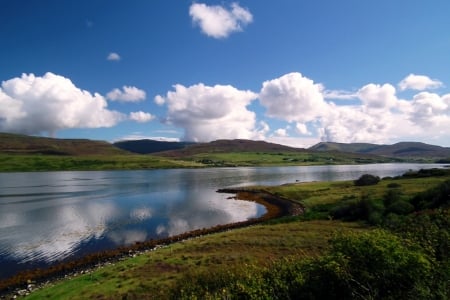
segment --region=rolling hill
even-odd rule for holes
[[[363,143],[347,143],[321,142],[309,148],[309,150],[318,151],[325,151],[329,152],[333,151],[366,154],[370,154],[388,157],[405,158],[450,158],[450,148],[433,145],[417,142],[401,142],[390,145],[382,145]]]
[[[13,154],[33,154],[56,155],[66,156],[69,155],[75,156],[90,155],[116,155],[127,154],[127,152],[114,146],[108,142],[102,141],[97,141],[85,139],[63,139],[40,137],[6,133],[0,133],[0,153]]]
[[[182,149],[189,145],[195,144],[188,142],[177,142],[161,141],[146,139],[141,140],[129,140],[116,142],[113,144],[114,146],[127,151],[139,154],[147,154],[164,151]]]
[[[157,155],[169,157],[184,157],[202,153],[219,153],[242,152],[308,152],[304,149],[297,148],[261,141],[238,139],[233,140],[218,140],[207,143],[200,143],[192,144],[180,149],[172,150],[156,153]]]

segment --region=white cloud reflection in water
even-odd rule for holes
[[[135,173],[109,172],[64,172],[57,175],[53,173],[49,174],[46,183],[44,177],[48,174],[44,172],[38,177],[31,174],[21,174],[0,182],[0,261],[14,261],[18,263],[41,262],[48,264],[91,251],[108,249],[141,241],[179,234],[187,231],[246,220],[264,212],[264,208],[255,203],[226,199],[231,195],[215,193],[216,187],[204,183],[205,178],[210,179],[210,171],[204,172],[204,177],[199,178],[178,170],[169,171],[170,176],[157,179],[150,175],[158,175],[158,172]],[[139,174],[134,177],[129,174]],[[18,182],[23,182],[22,188]]]

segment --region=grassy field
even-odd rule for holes
[[[236,166],[283,166],[306,165],[343,164],[370,163],[375,163],[392,162],[392,159],[376,158],[359,158],[342,154],[312,153],[294,153],[290,152],[270,153],[248,152],[233,152],[229,153],[204,153],[181,158],[157,156],[158,155],[134,155],[130,154],[112,155],[54,155],[32,154],[0,154],[0,172],[52,171],[77,170],[105,170],[167,168],[215,167]]]
[[[375,163],[393,162],[393,159],[378,157],[364,157],[351,154],[337,153],[324,153],[318,152],[316,153],[302,152],[230,152],[228,153],[202,153],[184,157],[181,159],[193,161],[210,166],[284,166],[307,165],[341,164],[352,164]]]
[[[0,172],[16,172],[39,171],[61,171],[80,170],[84,171],[107,170],[120,170],[166,168],[180,168],[203,167],[203,164],[190,161],[176,160],[148,155],[107,155],[67,156],[41,155],[37,154],[33,155],[22,155],[0,154]]]
[[[51,284],[50,286],[32,293],[27,299],[166,299],[174,285],[184,278],[194,277],[198,274],[214,274],[215,270],[238,270],[243,268],[264,266],[287,257],[306,258],[321,256],[329,247],[328,240],[338,232],[367,232],[374,229],[363,222],[344,222],[330,219],[327,213],[333,207],[350,198],[370,195],[375,198],[381,197],[394,187],[406,198],[414,195],[449,179],[449,175],[435,177],[417,178],[386,179],[373,186],[355,186],[352,181],[338,182],[319,182],[287,185],[275,187],[259,187],[274,193],[287,197],[305,205],[307,209],[306,215],[272,220],[266,223],[221,233],[208,235],[169,245],[101,268],[83,275]]]
[[[230,270],[246,265],[261,265],[283,257],[294,255],[311,256],[320,255],[327,246],[327,241],[336,230],[367,230],[366,226],[354,223],[320,221],[308,222],[267,225],[259,225],[235,230],[228,232],[205,236],[174,244],[97,270],[92,273],[79,276],[70,280],[66,280],[31,294],[27,299],[121,299],[129,295],[136,295],[136,298],[155,298],[162,299],[166,298],[169,290],[176,281],[190,273],[196,273],[226,268]]]

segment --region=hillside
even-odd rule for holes
[[[156,155],[171,157],[184,157],[202,153],[218,153],[241,152],[298,152],[308,152],[304,149],[296,148],[262,141],[258,141],[239,139],[233,140],[218,140],[207,143],[192,144],[180,149],[161,152]]]
[[[179,142],[161,141],[146,139],[140,140],[130,140],[115,142],[113,145],[123,150],[139,154],[147,154],[164,151],[182,149],[189,145],[194,144],[187,142]]]
[[[309,148],[309,150],[320,151],[334,151],[354,153],[367,153],[375,150],[384,146],[382,145],[373,144],[367,143],[345,143],[325,142],[321,142]]]
[[[318,151],[326,151],[330,152],[333,151],[366,154],[370,154],[388,157],[405,158],[450,158],[450,148],[433,145],[417,142],[401,142],[391,145],[382,145],[363,143],[347,143],[321,142],[309,148],[309,150]]]
[[[68,155],[78,156],[83,155],[115,155],[126,154],[127,152],[115,147],[110,143],[103,141],[96,141],[85,139],[61,139],[41,137],[37,137],[24,135],[4,133],[0,133],[0,153],[11,154],[34,154],[57,155],[63,156]]]

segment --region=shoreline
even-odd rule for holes
[[[162,239],[152,239],[127,246],[123,246],[113,249],[95,253],[89,254],[81,258],[59,264],[43,269],[34,269],[20,272],[8,278],[0,280],[0,298],[3,299],[11,295],[25,295],[33,290],[41,288],[52,282],[54,282],[80,274],[88,273],[101,267],[122,260],[152,251],[165,246],[178,242],[209,234],[217,233],[261,223],[271,219],[292,215],[298,215],[304,212],[303,206],[288,199],[275,195],[263,190],[247,188],[229,188],[216,190],[219,193],[235,194],[229,197],[241,200],[255,202],[265,206],[267,211],[263,216],[239,222],[214,226],[209,228],[198,229]]]

